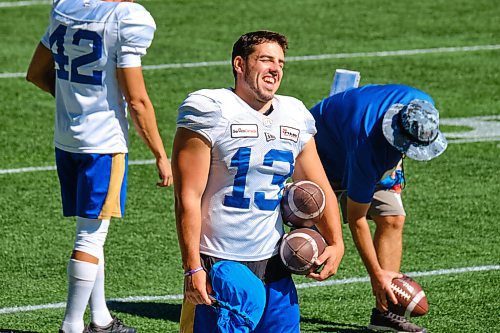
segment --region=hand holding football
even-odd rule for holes
[[[391,284],[391,288],[395,295],[399,304],[395,304],[388,300],[389,310],[390,311],[399,315],[407,317],[414,316],[422,316],[426,314],[429,308],[427,298],[421,286],[414,280],[408,276],[405,275],[401,278],[394,278]]]

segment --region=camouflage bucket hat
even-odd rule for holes
[[[384,135],[390,144],[410,158],[419,161],[428,161],[438,156],[444,152],[447,147],[447,141],[443,134],[439,131],[439,113],[429,101],[414,99],[408,105],[400,104],[393,104],[389,109],[384,116],[382,127]]]

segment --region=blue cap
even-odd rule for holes
[[[239,263],[231,261],[220,261],[214,264],[210,272],[211,283],[215,298],[217,302],[218,316],[217,322],[220,333],[248,333],[254,330],[262,317],[266,303],[266,291],[263,282],[247,267]]]

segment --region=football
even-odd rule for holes
[[[394,278],[391,284],[391,288],[395,295],[399,304],[395,304],[388,300],[389,311],[405,317],[416,316],[423,316],[428,312],[429,308],[427,298],[421,286],[414,280],[408,276],[405,275],[401,278]]]
[[[285,234],[281,242],[279,250],[280,257],[283,263],[291,273],[302,275],[306,275],[316,270],[319,267],[313,263],[323,252],[327,244],[321,235],[315,230],[307,228],[300,228],[294,230],[287,234]]]
[[[309,181],[298,181],[285,186],[283,197],[281,201],[281,209],[283,222],[290,227],[305,228],[311,227],[317,223],[321,218],[325,205],[325,196],[323,191],[316,183]]]

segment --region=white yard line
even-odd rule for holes
[[[488,265],[486,266],[477,266],[460,268],[444,269],[428,271],[412,272],[405,273],[412,277],[449,275],[456,274],[478,272],[484,272],[500,270],[500,265]],[[357,283],[365,283],[369,281],[369,277],[355,277],[336,280],[335,279],[319,282],[303,283],[295,285],[297,289],[306,289],[315,287],[319,287]],[[67,304],[62,302],[61,303],[57,303],[12,307],[0,308],[0,314],[8,314],[40,310],[64,308]],[[152,296],[132,296],[123,298],[109,299],[106,301],[111,302],[142,302],[159,301],[180,300],[184,299],[182,294],[178,294],[176,295]]]
[[[29,1],[25,1],[5,2],[0,2],[0,8],[19,7],[24,6],[43,5],[49,5],[53,2],[50,0],[27,0]]]
[[[461,126],[466,126],[472,129],[469,131],[446,133],[444,133],[450,143],[466,143],[477,142],[500,141],[500,115],[495,115],[491,116],[474,117],[456,118],[443,118],[440,120],[442,125]],[[0,175],[5,174],[12,174],[33,172],[46,171],[52,171],[56,170],[56,166],[38,166],[34,167],[26,167],[7,169],[0,169]],[[156,160],[131,160],[128,165],[145,165],[154,164]]]
[[[483,45],[452,47],[444,47],[424,49],[397,50],[393,51],[362,52],[348,53],[328,54],[297,56],[286,57],[286,62],[313,61],[335,59],[362,58],[373,57],[406,56],[425,54],[437,54],[444,53],[469,52],[495,50],[500,50],[500,44],[495,44],[491,45]],[[153,70],[174,69],[185,68],[208,67],[227,65],[230,66],[230,61],[210,61],[186,63],[176,63],[152,65],[147,65],[143,66],[143,70]],[[26,73],[22,72],[18,72],[16,73],[0,73],[0,79],[16,78],[25,77]]]

